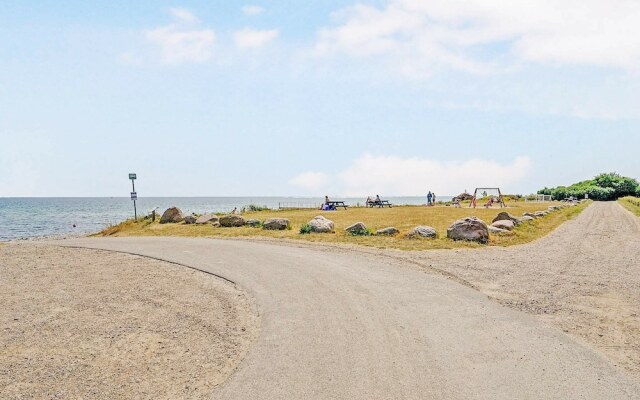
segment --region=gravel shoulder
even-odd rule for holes
[[[551,234],[536,242],[510,248],[491,248],[469,251],[460,250],[405,253],[397,252],[382,252],[389,256],[411,262],[428,272],[442,274],[481,291],[505,306],[534,315],[541,320],[559,328],[606,355],[615,364],[640,381],[640,220],[615,202],[596,202],[583,211],[578,217],[564,224]]]
[[[233,285],[210,275],[153,259],[96,250],[64,248],[30,243],[19,243],[0,246],[0,362],[0,397],[5,399],[60,398],[123,399],[139,398],[170,399],[192,399],[205,398],[232,373],[258,337],[259,319],[252,299]]]

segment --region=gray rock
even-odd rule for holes
[[[495,222],[503,220],[508,220],[512,222],[513,222],[514,226],[519,224],[518,223],[518,219],[507,212],[500,212],[493,220],[492,222]]]
[[[217,215],[213,214],[206,214],[197,218],[195,222],[197,224],[203,224],[219,222],[219,218]]]
[[[366,231],[367,229],[366,225],[362,222],[357,222],[344,229],[346,232],[352,234],[357,234]]]
[[[222,227],[240,227],[245,225],[245,220],[242,216],[233,214],[229,214],[222,217],[220,217],[219,222]]]
[[[489,225],[491,226],[488,226],[488,229],[491,234],[503,236],[508,236],[513,235],[516,233],[505,229],[501,229],[497,227],[493,226]]]
[[[288,219],[282,218],[272,218],[266,220],[263,225],[263,229],[270,230],[284,230],[289,228],[290,227],[290,223]]]
[[[527,212],[523,213],[523,216],[526,216],[531,217],[535,219],[536,218],[537,218],[539,217],[535,215],[535,214]]]
[[[254,219],[247,219],[245,222],[246,225],[252,227],[260,227],[262,223],[261,222],[260,220]]]
[[[399,231],[397,228],[393,227],[385,227],[387,228],[380,229],[376,231],[376,235],[395,235],[399,233]]]
[[[407,233],[407,237],[412,238],[424,238],[435,239],[437,235],[437,234],[436,230],[432,227],[428,226],[417,226]]]
[[[515,224],[510,220],[499,220],[492,223],[491,226],[501,229],[510,231],[514,229],[515,228]]]
[[[181,210],[179,208],[175,207],[171,207],[164,212],[160,220],[161,225],[162,224],[169,223],[178,223],[184,220],[184,217]]]
[[[193,215],[189,215],[185,217],[184,216],[184,220],[185,224],[194,224],[196,222],[197,218]]]
[[[535,220],[535,218],[531,216],[529,216],[525,215],[518,219],[520,223],[525,223],[530,222],[534,220]]]
[[[317,233],[326,233],[333,232],[335,227],[334,222],[328,219],[323,216],[317,216],[308,222],[312,232]]]
[[[478,218],[473,216],[471,217],[463,218],[453,223],[447,230],[447,237],[453,240],[458,240],[473,241],[481,243],[487,243],[489,239],[489,231],[486,223]]]
[[[539,218],[546,217],[544,216],[548,215],[548,212],[544,211],[538,211],[534,213],[535,216]]]
[[[214,227],[219,227],[221,226],[219,221],[214,221],[216,222],[212,222],[211,225]]]

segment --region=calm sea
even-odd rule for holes
[[[64,235],[78,235],[97,232],[110,225],[115,224],[133,216],[133,202],[128,198],[114,197],[110,198],[0,198],[0,241],[28,238]],[[186,214],[212,212],[229,212],[235,208],[241,209],[251,204],[277,209],[281,206],[290,207],[316,207],[322,203],[323,198],[275,197],[190,197],[184,198],[153,197],[137,199],[138,216],[148,214],[154,207],[159,207],[160,213],[170,206],[177,206]],[[388,197],[393,204],[417,205],[426,203],[425,197]],[[342,200],[351,205],[363,204],[364,198],[332,198],[332,200]],[[451,196],[445,196],[438,199],[449,200]]]

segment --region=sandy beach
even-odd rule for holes
[[[230,283],[201,272],[146,258],[95,250],[62,248],[34,243],[0,245],[0,292],[3,296],[0,311],[0,392],[3,399],[68,399],[72,398],[111,399],[192,399],[205,398],[232,373],[258,335],[258,317],[252,300]]]

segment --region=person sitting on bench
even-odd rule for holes
[[[332,204],[329,199],[328,196],[325,196],[325,203],[321,206],[321,210],[327,211],[331,211],[336,210],[336,208],[335,204]]]

